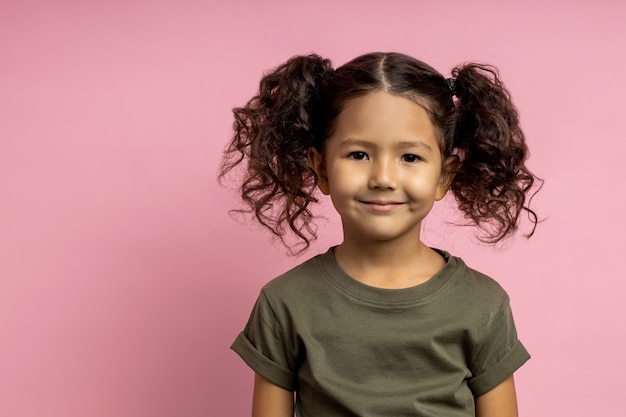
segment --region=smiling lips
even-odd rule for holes
[[[385,213],[390,212],[405,204],[404,202],[390,201],[370,200],[372,201],[361,201],[362,205],[363,204],[371,210],[375,212]]]

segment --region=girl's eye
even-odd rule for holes
[[[419,161],[422,159],[418,156],[413,154],[406,154],[402,156],[402,160],[409,163],[414,163]]]
[[[348,158],[356,160],[366,160],[368,159],[368,155],[364,152],[358,151],[354,151],[356,152],[351,152],[348,156]]]

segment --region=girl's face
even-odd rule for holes
[[[323,194],[329,195],[342,220],[345,239],[358,239],[362,242],[369,241],[392,241],[406,237],[414,243],[419,239],[421,222],[436,201],[444,196],[452,179],[455,157],[443,162],[436,136],[435,129],[425,109],[408,99],[383,92],[375,92],[348,101],[337,119],[334,134],[327,140],[323,156],[313,149],[308,156],[319,178],[318,185]]]

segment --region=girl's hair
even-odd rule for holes
[[[410,99],[427,110],[435,127],[442,156],[458,155],[461,163],[450,187],[460,209],[466,217],[485,231],[482,241],[495,243],[512,234],[517,228],[520,214],[525,210],[533,224],[532,235],[537,224],[537,215],[527,206],[527,196],[537,178],[525,167],[528,151],[515,108],[494,67],[470,63],[452,69],[452,78],[447,79],[430,66],[409,56],[397,53],[372,53],[358,57],[333,71],[330,61],[317,55],[295,56],[263,77],[257,94],[243,107],[234,109],[234,136],[225,151],[220,178],[243,163],[245,168],[240,190],[242,199],[250,208],[244,212],[253,212],[259,222],[285,243],[287,232],[291,231],[304,242],[304,251],[316,237],[310,204],[316,202],[316,175],[308,161],[307,152],[312,146],[323,153],[325,142],[332,134],[337,118],[348,100],[374,92],[382,91]]]

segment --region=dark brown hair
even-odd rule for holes
[[[529,154],[516,110],[494,67],[469,63],[452,69],[452,81],[448,81],[432,67],[407,55],[396,53],[372,53],[358,57],[333,71],[330,61],[317,55],[295,56],[263,77],[257,94],[243,107],[234,109],[234,136],[225,151],[220,179],[243,163],[243,177],[240,187],[241,197],[260,223],[286,244],[285,237],[290,230],[304,242],[303,251],[316,236],[310,204],[315,202],[316,177],[307,159],[307,151],[313,147],[323,152],[326,139],[332,135],[336,120],[347,101],[372,92],[383,91],[410,99],[427,110],[436,129],[442,156],[458,155],[461,163],[450,188],[466,218],[484,230],[483,240],[494,244],[517,230],[520,213],[526,210],[533,225],[532,236],[538,217],[527,205],[528,195],[537,179],[524,164]]]

